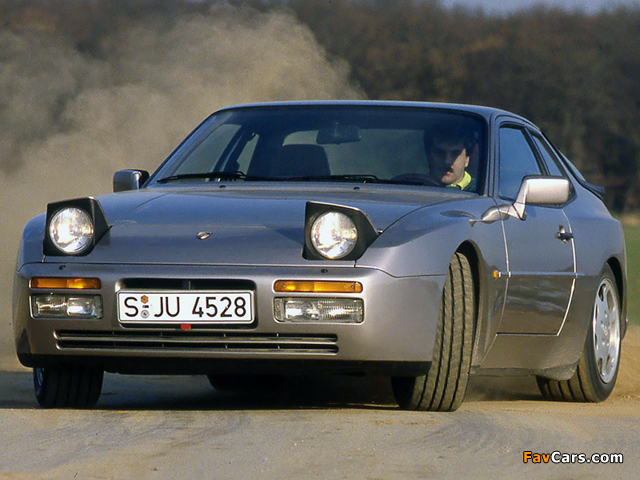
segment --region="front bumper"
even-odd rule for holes
[[[350,267],[279,267],[63,264],[39,263],[25,265],[16,273],[14,285],[14,335],[19,359],[26,366],[42,366],[53,363],[82,362],[100,365],[107,370],[134,373],[273,371],[283,370],[301,373],[313,369],[348,371],[378,371],[412,374],[426,371],[431,358],[444,279],[443,275],[397,278],[377,269]],[[116,293],[134,281],[168,281],[173,285],[203,280],[232,285],[254,285],[256,321],[248,326],[194,326],[185,332],[178,326],[122,326],[118,320]],[[94,292],[102,296],[104,315],[99,319],[34,319],[30,312],[30,295],[44,292],[30,289],[28,280],[34,276],[49,277],[59,276],[100,278],[103,286]],[[364,302],[364,322],[357,324],[317,323],[279,323],[274,320],[274,298],[300,296],[361,298]],[[274,281],[283,280],[330,280],[357,281],[363,284],[362,294],[332,294],[276,293],[273,289]]]

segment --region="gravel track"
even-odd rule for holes
[[[633,329],[625,340],[621,375],[613,397],[601,404],[576,404],[543,401],[533,378],[513,379],[473,377],[463,406],[455,413],[406,412],[396,409],[387,380],[375,377],[320,377],[287,380],[279,390],[257,394],[225,394],[212,390],[205,377],[153,377],[106,375],[104,391],[96,410],[86,411],[43,410],[35,407],[30,373],[5,356],[0,368],[0,479],[136,479],[338,478],[353,479],[426,478],[550,478],[565,479],[636,478],[640,467],[640,329]],[[624,453],[624,464],[522,464],[524,450],[540,453]]]

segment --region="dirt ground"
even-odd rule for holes
[[[287,381],[279,390],[255,395],[220,393],[212,389],[204,377],[154,377],[107,375],[102,396],[95,411],[36,409],[30,372],[5,355],[0,366],[0,479],[140,479],[335,478],[354,479],[423,478],[547,478],[566,479],[637,478],[640,467],[640,328],[633,328],[624,340],[621,372],[612,397],[602,404],[576,404],[543,401],[532,378],[506,379],[473,377],[466,400],[456,413],[403,412],[394,405],[388,380],[376,377],[321,377]],[[623,453],[623,464],[524,464],[524,451],[536,453]]]

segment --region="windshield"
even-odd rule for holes
[[[468,113],[409,108],[343,106],[283,106],[246,108],[224,111],[209,118],[184,142],[155,174],[151,183],[183,183],[222,181],[331,181],[369,183],[388,183],[445,187],[474,192],[479,192],[485,163],[485,123],[477,117]]]

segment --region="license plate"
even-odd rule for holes
[[[253,308],[253,292],[248,291],[121,291],[118,294],[118,318],[121,323],[138,323],[221,324],[245,324],[252,323],[254,319]]]

